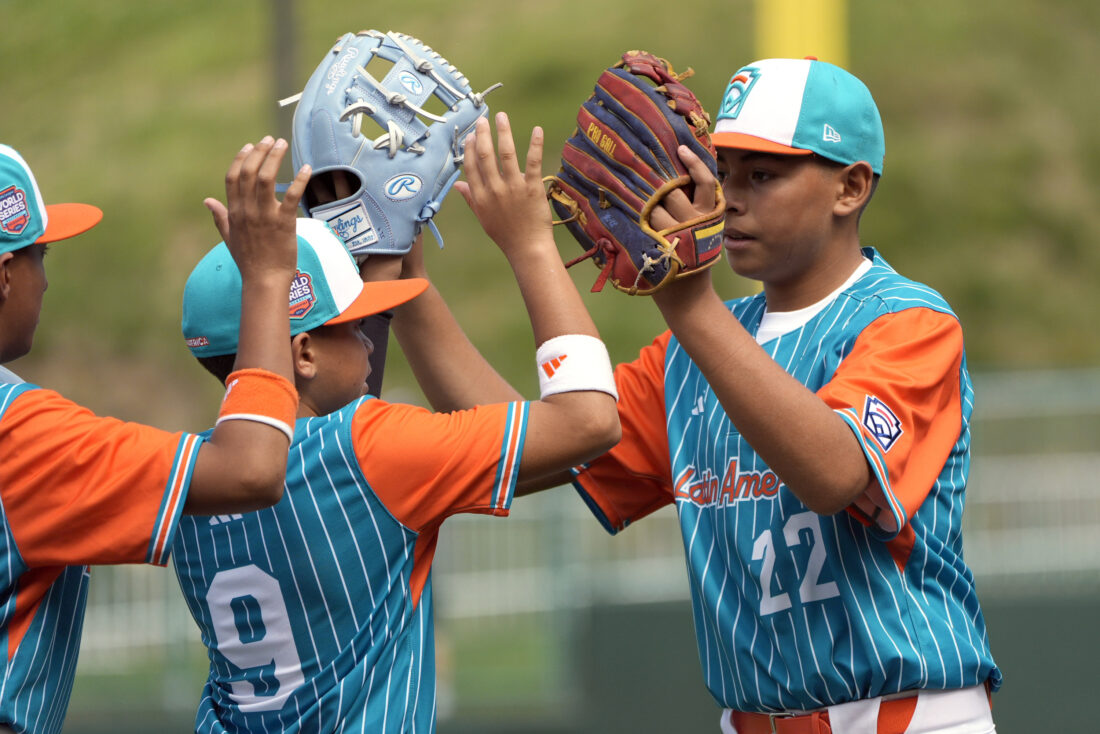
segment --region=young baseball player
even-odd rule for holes
[[[385,402],[364,393],[371,345],[361,338],[360,320],[421,293],[429,284],[420,278],[364,283],[341,239],[321,220],[301,219],[298,269],[291,294],[293,364],[300,402],[282,502],[261,512],[184,518],[172,552],[181,587],[207,646],[211,664],[196,720],[197,732],[432,732],[436,723],[431,568],[441,522],[458,511],[507,516],[517,480],[561,471],[607,450],[619,437],[610,360],[556,251],[541,182],[542,131],[536,127],[522,172],[508,127],[499,128],[500,170],[486,122],[481,121],[466,164],[479,216],[508,259],[526,298],[543,379],[540,401],[514,400],[446,414]],[[183,330],[192,351],[219,379],[238,344],[231,304],[237,287],[229,256],[219,246],[199,263],[184,289]],[[544,222],[534,237],[518,225],[530,217]]]
[[[182,513],[240,512],[268,506],[279,499],[297,398],[291,377],[286,291],[294,272],[294,214],[310,169],[300,171],[282,202],[274,197],[273,177],[287,149],[285,141],[265,140],[245,147],[235,158],[226,177],[232,258],[238,263],[244,284],[238,302],[242,340],[217,427],[207,436],[167,432],[96,415],[55,393],[9,375],[0,386],[0,586],[0,642],[5,658],[0,690],[0,731],[57,732],[61,728],[72,686],[89,579],[88,564],[131,563],[165,564]],[[45,204],[32,171],[16,150],[0,144],[0,363],[15,359],[30,351],[47,283],[43,260],[48,244],[80,234],[100,221],[101,210],[85,204]]]
[[[958,319],[938,292],[899,275],[875,249],[861,246],[858,223],[883,171],[884,137],[879,112],[866,86],[848,72],[817,60],[767,59],[738,69],[725,92],[714,133],[726,210],[724,248],[733,271],[763,283],[756,296],[723,302],[704,273],[677,281],[652,296],[670,329],[615,372],[623,439],[612,451],[565,474],[521,484],[519,494],[571,480],[596,516],[613,534],[668,503],[675,506],[682,526],[700,659],[707,686],[721,707],[723,732],[992,732],[989,693],[1000,685],[970,570],[962,559],[961,519],[968,468],[973,396]],[[695,202],[676,194],[653,220],[661,230],[715,206],[713,178],[702,162],[683,146],[679,151],[695,182]],[[452,391],[433,397],[436,408],[486,400],[510,387],[484,379],[474,387],[436,381]],[[397,333],[420,375],[444,375],[443,354],[406,345],[415,332]],[[442,316],[423,312],[421,319],[442,323]]]

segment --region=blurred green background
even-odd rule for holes
[[[179,302],[186,274],[217,237],[201,199],[221,195],[224,170],[242,144],[288,129],[289,115],[275,101],[299,90],[322,55],[342,32],[369,28],[400,30],[423,39],[464,72],[478,91],[500,81],[488,104],[510,114],[522,146],[532,125],[543,125],[548,138],[545,172],[550,173],[599,70],[630,48],[644,48],[697,71],[689,83],[709,110],[715,109],[730,73],[754,58],[751,0],[592,2],[577,0],[385,3],[293,2],[292,43],[276,44],[272,1],[0,0],[5,33],[0,48],[4,105],[0,139],[20,151],[35,170],[46,202],[85,201],[105,210],[103,223],[77,241],[50,249],[48,293],[33,354],[8,366],[101,412],[169,428],[204,429],[215,415],[220,389],[190,357],[179,334]],[[872,88],[885,121],[887,152],[884,180],[863,221],[864,242],[878,247],[899,270],[942,291],[963,320],[971,370],[981,372],[1100,367],[1096,314],[1100,312],[1100,102],[1095,71],[1100,65],[1100,4],[1090,0],[929,1],[913,3],[849,0],[849,67]],[[476,345],[519,389],[535,394],[534,349],[521,301],[503,258],[456,195],[435,219],[447,240],[442,252],[426,239],[427,266]],[[552,730],[556,717],[537,694],[547,683],[520,661],[575,654],[536,634],[547,622],[535,615],[489,633],[456,634],[456,658],[481,671],[481,678],[457,678],[458,712],[484,722],[541,700],[538,720]],[[197,686],[202,678],[202,652],[187,648],[124,679],[82,676],[67,731],[119,730],[110,710],[155,710],[165,688]],[[597,270],[585,263],[572,271],[616,362],[629,359],[664,327],[652,303],[615,293],[587,294]],[[701,687],[689,626],[661,640],[686,654],[662,670],[697,696],[679,705],[710,705]],[[611,606],[570,618],[578,649],[594,650],[609,630],[630,629]],[[383,391],[392,400],[422,400],[399,350],[393,348]],[[617,705],[614,670],[583,669],[573,682]],[[755,290],[720,264],[713,271],[720,290],[731,297]],[[685,619],[682,601],[649,608],[653,630],[665,614]],[[177,730],[188,718],[177,713],[144,730]],[[290,88],[278,88],[274,76],[281,64],[290,71]],[[580,249],[561,231],[558,246],[570,257]],[[625,658],[618,667],[636,671],[645,661]],[[1095,424],[1080,441],[1096,448]],[[505,693],[489,704],[485,686]],[[507,644],[487,647],[479,634]]]

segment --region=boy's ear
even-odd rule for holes
[[[308,331],[293,336],[291,341],[292,353],[292,363],[296,377],[308,380],[313,379],[317,373],[316,353]]]
[[[10,264],[14,257],[14,252],[6,252],[0,255],[0,302],[6,301],[11,289],[11,275]]]
[[[839,176],[841,187],[833,212],[838,216],[846,216],[859,213],[870,198],[873,188],[873,171],[869,163],[863,161],[859,161],[840,170]]]

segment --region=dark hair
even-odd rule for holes
[[[198,362],[224,385],[229,375],[232,371],[236,358],[236,353],[231,354],[203,357],[196,357]]]
[[[232,372],[236,359],[236,352],[231,354],[202,357],[196,357],[197,361],[209,372],[223,384]],[[323,324],[305,332],[310,334],[319,333],[323,333],[327,330],[333,328],[328,325]]]

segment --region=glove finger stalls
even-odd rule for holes
[[[591,96],[581,106],[577,116],[577,128],[562,150],[561,170],[549,189],[553,208],[586,252],[579,259],[590,259],[602,270],[593,290],[598,290],[606,279],[623,292],[642,295],[652,293],[673,279],[713,264],[721,250],[724,205],[716,174],[716,153],[708,133],[709,117],[690,90],[680,82],[692,73],[676,74],[666,60],[643,51],[628,51],[619,63],[601,72]]]
[[[466,78],[456,67],[420,40],[402,33],[366,30],[342,35],[322,58],[298,98],[294,116],[293,165],[311,164],[316,179],[337,172],[355,174],[353,191],[331,188],[324,197],[315,197],[312,185],[303,200],[308,215],[329,222],[354,254],[405,254],[426,223],[438,235],[431,222],[463,168],[465,137],[488,111],[483,93],[475,93]],[[476,179],[476,170],[467,180]]]

